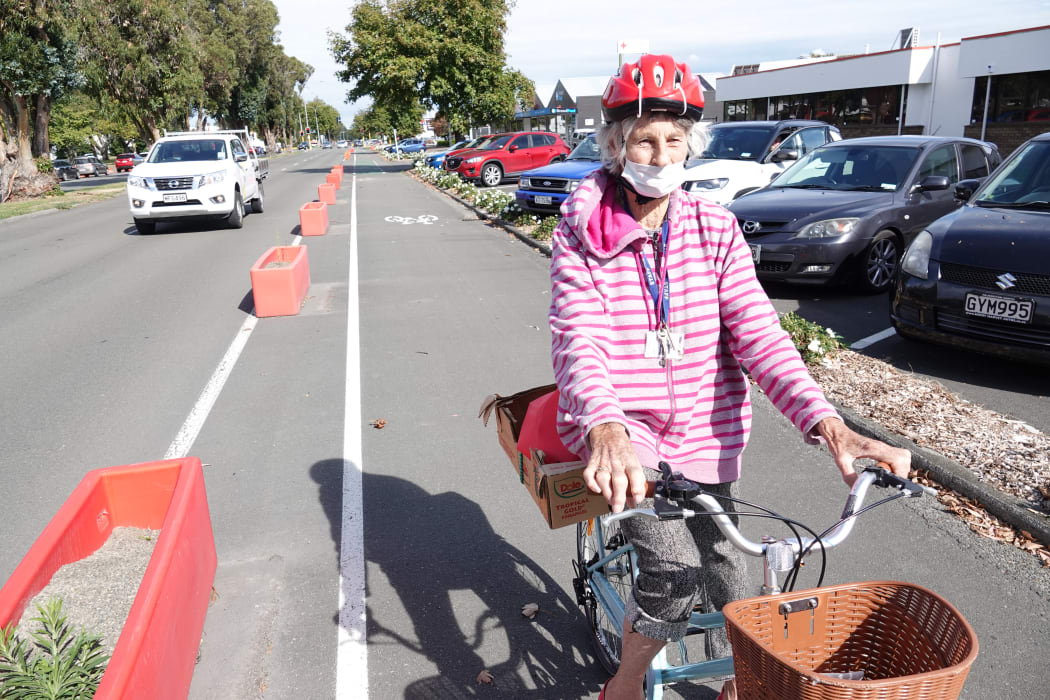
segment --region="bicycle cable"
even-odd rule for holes
[[[730,513],[723,511],[722,514],[758,517],[778,520],[785,524],[791,531],[801,548],[802,539],[795,527],[796,525],[806,531],[813,539],[806,551],[810,550],[814,544],[819,544],[822,558],[820,577],[821,582],[826,571],[827,560],[826,553],[822,538],[827,532],[817,536],[815,531],[805,524],[791,518],[783,516],[768,508],[742,499],[708,492],[701,489],[703,494],[753,508],[763,512],[749,512],[737,511]],[[785,579],[785,590],[790,592],[786,585],[787,581],[793,578],[797,579],[797,574],[802,564],[802,556],[801,550]],[[695,514],[710,516],[718,514],[702,511]]]
[[[855,518],[866,512],[891,501],[906,497],[902,491],[866,506],[844,518],[840,519],[820,534],[818,540],[826,536],[832,531],[851,518]],[[797,573],[798,569],[793,569],[794,576],[789,575],[790,583],[790,589],[788,586],[788,580],[785,581],[785,590],[792,591],[797,580]],[[802,557],[808,555],[817,539],[813,541],[799,554],[800,561]],[[816,587],[819,588],[822,584],[825,570],[823,566]],[[826,554],[822,546],[822,557],[826,560]]]

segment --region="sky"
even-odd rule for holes
[[[505,41],[508,65],[540,84],[553,84],[560,78],[609,75],[616,70],[616,43],[623,39],[648,40],[650,53],[670,53],[697,72],[727,74],[734,64],[791,59],[818,49],[839,55],[891,50],[900,28],[919,27],[921,45],[934,45],[939,32],[943,44],[962,38],[1050,24],[1050,0],[826,0],[689,2],[685,0],[577,0],[518,0],[510,13]],[[286,52],[315,67],[303,93],[307,100],[318,96],[341,112],[343,123],[349,127],[355,113],[368,104],[349,105],[344,101],[348,85],[334,77],[339,68],[328,51],[327,29],[346,33],[353,0],[274,0],[281,18],[278,28]]]

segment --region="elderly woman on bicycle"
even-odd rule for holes
[[[553,236],[551,323],[553,365],[559,390],[558,433],[565,446],[588,462],[583,477],[591,490],[602,493],[616,512],[644,501],[646,479],[663,459],[713,494],[734,497],[751,420],[747,373],[810,443],[826,443],[847,485],[857,477],[852,462],[862,456],[884,461],[899,475],[907,476],[911,458],[907,452],[861,436],[847,428],[811,377],[756,277],[754,265],[735,218],[722,207],[678,188],[685,178],[684,162],[702,151],[705,132],[697,124],[704,108],[701,86],[688,67],[669,56],[645,55],[636,64],[626,63],[610,81],[601,101],[606,123],[599,135],[603,167],[586,179],[562,207],[563,217]],[[601,700],[638,700],[647,665],[667,642],[683,638],[693,606],[704,599],[714,610],[748,594],[744,558],[706,517],[662,522],[630,518],[620,524],[637,553],[639,574],[628,602],[619,671],[602,689]],[[709,635],[709,654],[729,654],[725,631]],[[736,697],[730,681],[721,694],[727,700]]]

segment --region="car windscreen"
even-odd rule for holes
[[[76,163],[79,164],[89,164],[92,162],[90,158],[82,157],[76,159]]]
[[[589,135],[586,139],[576,146],[566,159],[571,160],[579,160],[598,161],[601,159],[599,147],[595,135]]]
[[[485,150],[496,150],[501,149],[510,141],[513,136],[512,134],[498,137],[478,147]]]
[[[216,161],[228,159],[225,141],[221,139],[200,139],[198,140],[183,140],[164,142],[157,144],[151,153],[149,159],[149,163],[163,163],[189,161]]]
[[[855,146],[828,146],[813,151],[786,170],[769,185],[774,188],[824,189],[853,191],[896,191],[905,180],[921,152],[920,148],[910,147],[859,145]]]
[[[1017,152],[999,172],[993,175],[975,196],[974,203],[978,206],[991,207],[1047,210],[1050,206],[1050,142],[1041,141],[1030,143]]]
[[[54,160],[53,166],[57,168],[64,167],[69,167],[70,163],[66,160]]]
[[[717,159],[746,160],[757,160],[763,156],[768,145],[772,138],[774,129],[769,126],[744,126],[726,125],[711,128],[708,143],[700,158]]]
[[[126,154],[121,154],[116,157],[119,159],[130,159],[135,157],[135,155],[130,153],[124,153]]]

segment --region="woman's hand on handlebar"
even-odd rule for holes
[[[893,447],[880,441],[863,436],[850,429],[838,418],[824,418],[816,427],[819,434],[824,438],[847,485],[852,487],[858,476],[852,464],[859,458],[868,458],[885,463],[895,475],[908,479],[911,467],[911,453],[906,450]]]
[[[602,494],[609,503],[614,513],[620,513],[626,504],[635,507],[645,498],[646,482],[643,469],[635,453],[625,427],[618,423],[605,423],[596,426],[589,431],[587,436],[591,449],[591,455],[583,474],[585,482],[591,491]]]

